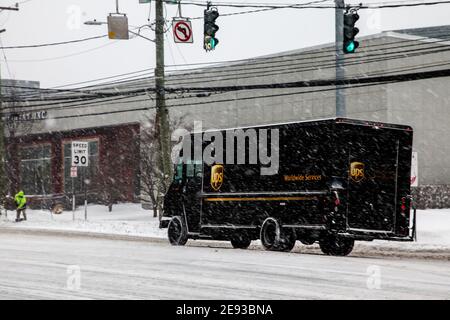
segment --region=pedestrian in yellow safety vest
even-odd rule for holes
[[[22,211],[24,219],[22,220],[27,220],[26,213],[26,209],[27,201],[23,191],[19,191],[15,196],[15,202],[17,210],[16,222],[22,221],[20,218],[20,214]]]

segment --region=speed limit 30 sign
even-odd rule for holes
[[[81,142],[73,141],[72,144],[72,167],[87,167],[89,164],[89,146],[88,142]]]

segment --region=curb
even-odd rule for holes
[[[150,237],[144,236],[115,234],[94,232],[86,231],[64,230],[53,229],[37,228],[32,228],[0,227],[0,232],[3,233],[4,232],[12,234],[17,234],[48,235],[68,237],[78,238],[81,237],[86,237],[102,239],[114,240],[137,241],[144,242],[163,243],[167,242],[166,238]]]

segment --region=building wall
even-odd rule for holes
[[[140,156],[139,152],[140,136],[140,124],[123,124],[119,126],[98,127],[81,130],[28,135],[21,137],[7,139],[7,145],[14,150],[15,157],[13,162],[15,166],[14,171],[20,177],[20,150],[26,147],[45,144],[51,146],[51,194],[71,194],[72,190],[65,190],[64,183],[64,144],[73,141],[83,141],[95,139],[98,143],[98,173],[89,185],[88,192],[100,196],[112,193],[116,201],[137,201],[139,196]],[[21,187],[19,179],[10,179],[15,181],[11,187],[11,195]],[[83,179],[80,175],[77,179]]]
[[[449,94],[450,78],[439,78],[408,82],[389,85],[388,94],[388,102],[389,108],[388,121],[398,123],[403,123],[412,126],[414,130],[414,150],[418,152],[419,172],[419,184],[424,185],[437,185],[450,184],[450,127],[449,123],[450,115],[450,98]],[[416,64],[432,62],[450,58],[449,52],[445,58],[441,54],[426,58],[413,58],[411,62]]]

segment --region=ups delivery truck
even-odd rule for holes
[[[352,251],[355,240],[370,241],[376,239],[400,241],[414,241],[416,228],[415,217],[410,190],[410,181],[413,129],[408,126],[338,118],[315,121],[286,123],[238,129],[244,136],[239,143],[236,129],[208,132],[216,139],[203,139],[207,133],[200,133],[202,151],[214,149],[215,157],[226,146],[220,162],[209,163],[205,161],[185,160],[176,165],[174,179],[164,199],[164,210],[160,228],[168,228],[168,239],[172,245],[185,245],[188,239],[229,240],[234,248],[247,248],[253,240],[260,239],[264,248],[277,251],[291,251],[297,240],[306,245],[311,245],[318,242],[323,254],[345,256]],[[261,154],[262,140],[266,141],[273,161],[278,160],[278,167],[263,174],[264,169],[268,169],[268,161],[255,160],[251,153],[255,151],[250,144],[259,138],[257,151]],[[194,153],[196,137],[190,135],[192,146],[188,153]],[[187,152],[185,147],[180,154],[180,158]]]

